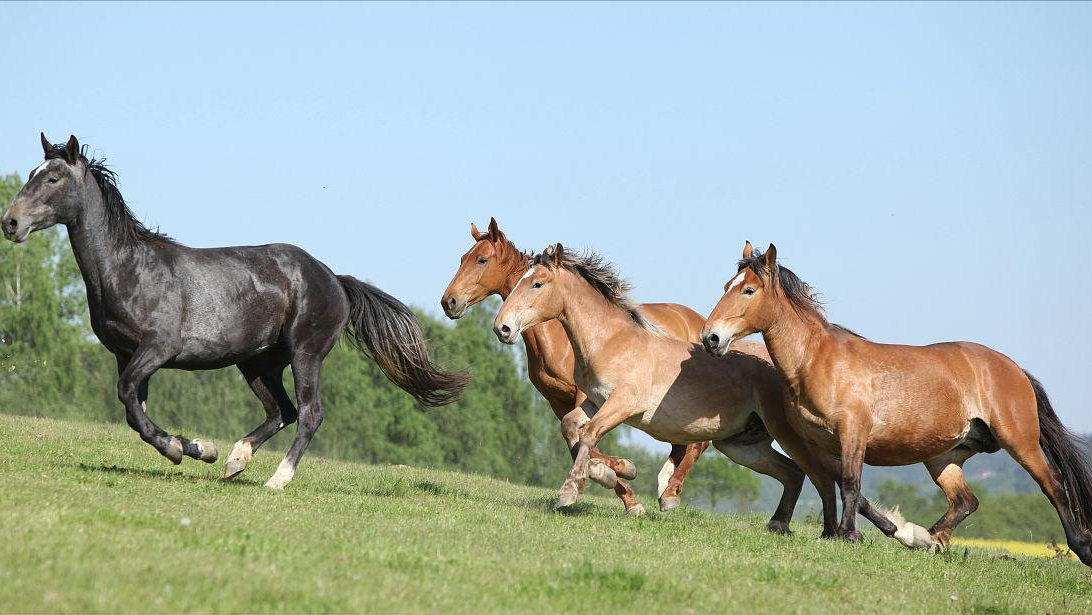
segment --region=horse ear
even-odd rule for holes
[[[53,145],[49,141],[43,132],[40,133],[41,138],[41,142],[43,149],[43,154],[47,155],[53,150]]]
[[[563,245],[559,241],[553,251],[552,258],[554,265],[560,265],[562,260],[562,256],[564,251]]]
[[[763,256],[764,263],[767,269],[772,273],[775,269],[777,265],[776,260],[776,246],[771,243]]]
[[[478,241],[482,240],[485,236],[485,234],[478,231],[476,225],[472,221],[471,226],[471,235],[474,240]]]
[[[751,259],[753,252],[753,247],[750,241],[746,241],[743,251],[742,255],[743,259]]]
[[[500,236],[501,232],[497,223],[494,217],[490,217],[490,222],[488,227],[488,231],[492,237],[496,238]]]
[[[65,146],[65,159],[70,164],[75,164],[79,157],[80,144],[74,135],[71,135]]]

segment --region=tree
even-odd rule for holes
[[[695,465],[684,486],[684,492],[694,499],[704,501],[710,509],[716,511],[720,505],[730,502],[740,510],[749,511],[761,493],[761,482],[758,476],[750,470],[732,462],[714,449],[710,448]]]

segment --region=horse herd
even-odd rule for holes
[[[632,515],[644,512],[625,480],[636,477],[633,463],[598,452],[600,438],[623,422],[673,446],[660,476],[660,509],[675,508],[687,472],[710,443],[737,463],[777,479],[785,488],[767,529],[786,533],[806,475],[823,502],[824,536],[858,542],[857,513],[909,548],[945,548],[956,526],[979,505],[963,477],[962,464],[975,453],[1005,450],[1031,475],[1058,512],[1070,548],[1085,565],[1092,565],[1092,475],[1079,442],[1059,421],[1041,384],[1006,356],[980,345],[960,341],[920,347],[874,343],[826,320],[813,289],[779,263],[774,245],[762,252],[748,244],[708,319],[679,304],[635,304],[614,268],[594,254],[575,254],[556,243],[537,256],[518,250],[492,219],[485,233],[471,225],[472,244],[442,298],[443,310],[453,320],[492,294],[504,299],[493,330],[506,345],[524,339],[529,378],[555,411],[574,463],[558,494],[558,507],[572,505],[589,481],[614,490]],[[418,321],[405,305],[375,287],[348,276],[339,276],[301,249],[286,244],[194,250],[144,226],[133,217],[117,187],[115,174],[99,160],[90,159],[75,137],[55,146],[41,135],[45,161],[34,170],[0,221],[4,236],[18,244],[35,231],[63,223],[86,286],[92,329],[118,362],[118,393],[131,428],[176,465],[186,456],[211,463],[220,457],[213,442],[164,433],[146,414],[149,379],[160,367],[193,370],[237,366],[267,412],[265,421],[235,444],[225,464],[226,479],[241,473],[262,444],[290,423],[299,423],[293,444],[266,486],[277,490],[288,484],[323,417],[319,380],[321,363],[343,331],[396,384],[427,406],[454,402],[469,382],[468,374],[443,370],[430,360]],[[860,492],[863,465],[905,465],[922,462],[948,499],[948,511],[928,530],[874,507]],[[282,385],[282,374],[291,364],[295,403]],[[764,344],[741,339],[761,332]]]

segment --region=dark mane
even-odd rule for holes
[[[94,178],[100,190],[104,203],[108,225],[115,238],[124,243],[132,243],[140,241],[176,244],[174,240],[168,236],[148,228],[138,220],[127,206],[117,186],[117,177],[115,172],[106,166],[105,159],[88,158],[88,146],[84,145],[81,149],[80,157]],[[46,160],[59,158],[64,159],[65,149],[64,145],[54,145],[52,150],[44,156]]]
[[[578,254],[562,250],[561,261],[562,267],[579,275],[611,303],[624,310],[633,321],[648,331],[657,334],[663,333],[655,324],[648,321],[640,307],[630,299],[631,285],[620,277],[614,265],[604,260],[599,254],[592,252]],[[532,264],[552,264],[552,257],[545,254],[539,254],[534,257]]]
[[[801,279],[789,269],[778,263],[776,267],[777,273],[777,283],[793,307],[798,313],[803,312],[813,314],[834,329],[865,339],[857,333],[843,326],[827,321],[821,295],[812,287]],[[738,271],[742,271],[747,267],[760,276],[768,277],[769,272],[764,260],[762,251],[754,247],[750,257],[741,259],[738,264]]]

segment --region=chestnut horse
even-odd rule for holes
[[[671,444],[712,441],[715,447],[736,462],[776,479],[785,486],[781,501],[767,528],[777,532],[787,532],[806,470],[826,502],[834,501],[834,480],[812,472],[821,467],[786,422],[788,393],[773,365],[757,357],[733,350],[723,358],[712,358],[696,344],[667,337],[646,318],[643,308],[630,302],[627,295],[628,287],[597,255],[584,256],[569,254],[558,244],[537,257],[512,290],[496,318],[494,331],[502,342],[512,344],[528,328],[557,319],[574,348],[576,385],[587,394],[581,408],[562,419],[568,422],[574,414],[581,423],[573,466],[559,493],[557,507],[573,505],[598,461],[590,453],[606,433],[624,422]],[[771,433],[800,466],[772,448]]]
[[[461,318],[469,307],[495,294],[505,300],[520,278],[529,269],[531,257],[518,249],[499,228],[495,219],[491,218],[487,232],[479,232],[475,224],[471,224],[471,234],[474,244],[461,258],[461,264],[447,288],[441,301],[444,312],[451,319]],[[562,326],[557,321],[546,321],[523,332],[527,358],[528,378],[551,406],[559,420],[579,406],[584,397],[575,384],[573,350]],[[674,445],[661,473],[659,494],[661,511],[677,507],[683,481],[697,459],[708,446],[708,441],[687,446]],[[700,343],[699,333],[704,321],[699,314],[685,306],[661,303],[643,305],[647,317],[666,333],[679,339]],[[635,478],[635,469],[630,461],[607,456],[594,449],[591,456],[604,462],[598,470],[610,469],[616,474],[592,477],[606,485],[611,484],[629,512],[639,515],[643,510],[630,487],[614,477]],[[576,425],[562,422],[562,433],[571,450],[576,444]],[[763,345],[742,341],[738,347],[752,354],[767,356]]]
[[[977,508],[978,502],[963,478],[962,465],[972,454],[1005,449],[1034,479],[1057,510],[1070,547],[1085,565],[1092,565],[1092,537],[1088,532],[1092,518],[1092,473],[1076,439],[1060,423],[1041,384],[1007,356],[983,346],[966,342],[950,342],[918,347],[874,343],[827,321],[812,289],[777,261],[773,244],[764,254],[747,243],[736,274],[727,284],[703,331],[704,346],[714,355],[724,354],[733,339],[761,331],[774,361],[797,399],[799,411],[790,416],[794,428],[815,448],[841,460],[838,470],[844,508],[839,533],[845,538],[860,539],[854,523],[863,465],[905,465],[923,462],[949,502],[948,510],[928,532],[934,545],[945,547],[957,525]]]

